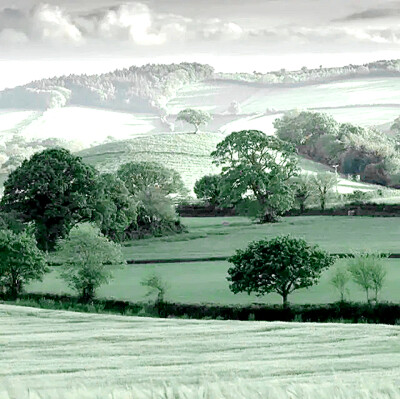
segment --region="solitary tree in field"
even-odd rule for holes
[[[293,238],[289,236],[280,236],[268,241],[264,240],[253,242],[244,250],[237,250],[235,254],[227,260],[234,265],[228,271],[231,291],[235,294],[241,292],[254,293],[258,296],[262,296],[271,292],[275,292],[282,296],[284,308],[288,305],[288,295],[297,289],[310,287],[318,281],[323,270],[329,268],[335,260],[333,256],[315,246],[311,246],[301,239]]]
[[[179,121],[183,121],[188,123],[194,126],[195,130],[194,133],[196,134],[198,131],[200,126],[202,125],[206,125],[211,119],[211,118],[210,114],[204,111],[200,110],[188,109],[184,109],[178,113],[176,120]]]
[[[4,185],[4,195],[1,201],[1,206],[5,212],[16,212],[27,222],[34,221],[36,228],[36,238],[40,249],[49,250],[53,248],[57,239],[65,237],[73,226],[91,215],[92,203],[96,189],[96,171],[92,167],[85,164],[80,157],[72,155],[68,150],[55,148],[46,150],[35,154],[10,174]]]
[[[293,190],[289,182],[292,177],[296,176],[298,171],[296,154],[292,145],[284,142],[273,136],[268,136],[257,130],[245,130],[232,133],[216,146],[216,150],[211,154],[217,166],[222,166],[221,194],[223,198],[233,203],[237,203],[249,197],[256,200],[258,207],[258,215],[261,223],[277,221],[280,214],[290,209],[294,201],[294,195]]]
[[[60,240],[57,244],[57,258],[63,265],[61,276],[73,290],[77,292],[83,302],[90,302],[95,296],[96,290],[103,284],[108,283],[112,277],[112,270],[117,266],[127,264],[122,254],[120,245],[110,241],[102,235],[99,229],[88,223],[84,223],[74,227],[67,238]]]
[[[374,298],[377,302],[379,293],[381,290],[387,273],[383,265],[382,260],[386,257],[381,254],[365,252],[354,255],[354,257],[348,259],[348,269],[355,283],[365,290],[367,300],[369,303],[370,299],[369,294],[370,290],[374,290],[375,296]]]
[[[37,248],[37,244],[35,238],[27,232],[16,233],[10,230],[0,230],[0,286],[4,287],[8,295],[14,299],[22,292],[26,284],[34,280],[41,280],[44,274],[49,271],[45,257],[42,251]]]
[[[324,173],[319,173],[311,177],[311,182],[314,187],[316,193],[320,203],[321,210],[324,211],[326,206],[326,203],[330,194],[332,190],[337,184],[337,178],[335,174],[328,172]]]

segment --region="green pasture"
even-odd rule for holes
[[[100,297],[134,301],[145,301],[146,289],[140,285],[140,281],[146,276],[155,271],[169,286],[166,296],[166,300],[184,303],[198,303],[241,304],[246,305],[255,302],[273,304],[280,304],[282,301],[280,296],[276,294],[270,294],[261,298],[243,293],[234,295],[230,292],[227,279],[227,271],[231,264],[227,262],[194,262],[186,263],[129,265],[115,271],[113,282],[99,289],[98,293]],[[329,280],[334,267],[342,265],[345,260],[340,260],[329,270],[324,272],[318,285],[307,289],[298,290],[288,297],[290,302],[302,304],[307,303],[329,303],[339,300],[339,295],[330,284]],[[385,265],[388,272],[386,282],[381,295],[381,299],[400,303],[400,260],[396,259],[385,260]],[[28,288],[29,292],[59,293],[72,293],[59,277],[59,267],[55,267],[52,272],[45,277],[43,282],[32,283]],[[355,301],[365,301],[365,293],[357,286],[350,282],[348,299]]]
[[[348,253],[355,250],[374,250],[384,252],[400,253],[400,218],[303,216],[305,217],[285,217],[280,223],[259,225],[247,218],[239,217],[201,218],[183,218],[183,222],[189,229],[188,233],[173,236],[140,240],[126,243],[123,249],[126,259],[171,259],[202,258],[231,255],[239,248],[245,248],[250,241],[271,238],[283,233],[304,238],[310,243],[317,244],[332,253]],[[227,261],[210,262],[193,262],[129,265],[115,271],[115,277],[113,281],[99,290],[99,295],[103,297],[139,301],[144,300],[145,288],[140,285],[142,278],[152,272],[158,273],[170,286],[167,296],[167,300],[192,303],[197,302],[207,302],[225,304],[248,304],[254,302],[281,303],[279,295],[271,294],[262,299],[244,294],[235,295],[230,292],[226,281],[227,271],[230,265]],[[307,290],[300,290],[292,295],[290,300],[295,303],[328,303],[338,299],[338,295],[329,284],[329,277],[332,269],[324,273],[319,284]],[[385,287],[381,299],[399,302],[400,270],[400,259],[390,259],[385,261],[388,273]],[[58,278],[59,268],[55,267],[52,272],[45,277],[43,282],[32,283],[28,288],[30,292],[50,292],[55,293],[70,292],[63,281]],[[355,301],[364,300],[364,292],[350,283],[350,299]],[[344,260],[339,260],[336,264],[343,264]]]
[[[281,234],[288,234],[306,239],[310,243],[316,244],[333,253],[346,253],[355,250],[374,250],[383,252],[400,253],[400,218],[392,217],[383,218],[379,217],[315,216],[301,216],[299,217],[285,217],[279,223],[271,224],[259,224],[245,217],[187,218],[182,218],[182,223],[187,227],[189,232],[178,235],[140,240],[125,243],[123,251],[126,258],[135,260],[152,259],[201,258],[232,255],[236,249],[246,247],[250,241],[271,238]]]

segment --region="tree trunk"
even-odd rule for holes
[[[194,125],[195,129],[194,134],[197,134],[199,129],[199,125]]]
[[[284,309],[288,308],[288,295],[287,293],[283,293],[282,295],[283,303],[283,308],[286,308]]]
[[[366,292],[367,302],[369,303],[370,302],[369,297],[369,290],[367,287]]]
[[[305,211],[305,204],[304,202],[300,202],[300,212],[302,215]]]
[[[321,211],[324,211],[325,210],[325,206],[326,202],[325,197],[321,197],[320,202],[321,207]]]
[[[93,284],[89,284],[83,288],[82,292],[81,301],[84,303],[88,303],[94,299],[94,288]]]
[[[279,221],[279,218],[275,210],[268,208],[270,209],[265,210],[263,214],[262,214],[260,218],[260,222],[261,224],[268,223],[275,223]]]

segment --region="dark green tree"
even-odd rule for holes
[[[44,253],[37,248],[37,244],[34,236],[25,231],[20,233],[16,233],[10,230],[0,230],[0,287],[4,287],[6,294],[13,299],[17,298],[19,294],[23,291],[25,285],[34,280],[41,280],[44,274],[49,271]]]
[[[131,195],[135,195],[141,192],[152,188],[156,188],[162,191],[165,195],[172,194],[186,194],[187,190],[185,187],[181,177],[175,170],[167,168],[155,162],[131,162],[123,165],[118,169],[117,174],[118,176],[124,183]]]
[[[277,221],[280,214],[292,207],[294,201],[293,192],[288,180],[297,175],[298,170],[295,150],[292,145],[272,136],[268,136],[257,130],[245,130],[232,133],[217,145],[216,149],[211,155],[214,159],[213,163],[222,167],[221,193],[225,200],[235,204],[250,196],[257,201],[258,209],[258,216],[261,223]]]
[[[65,149],[59,148],[45,150],[35,154],[10,174],[4,185],[4,195],[1,202],[2,209],[6,212],[16,211],[27,222],[34,221],[36,228],[36,238],[40,249],[49,250],[53,249],[57,239],[66,236],[75,224],[90,217],[96,190],[96,171],[92,167],[85,164],[80,157],[75,156]]]
[[[197,198],[208,203],[212,205],[218,205],[221,199],[221,190],[220,186],[222,178],[220,175],[207,175],[195,182],[194,191],[195,195],[196,193]]]
[[[130,194],[122,180],[113,174],[109,173],[100,175],[97,180],[98,188],[98,199],[94,208],[94,219],[100,228],[102,234],[114,241],[119,242],[125,239],[124,233],[129,226],[136,223],[138,202]]]
[[[268,241],[264,240],[253,242],[244,250],[237,250],[235,254],[227,260],[235,265],[228,270],[229,277],[227,279],[230,283],[229,287],[233,293],[245,292],[249,294],[254,293],[259,297],[272,292],[275,292],[282,296],[284,308],[288,305],[288,295],[295,290],[302,288],[307,288],[317,283],[322,272],[334,263],[335,258],[316,246],[311,246],[301,239],[293,238],[289,236],[280,236]]]

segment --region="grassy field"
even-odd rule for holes
[[[333,253],[348,252],[354,250],[378,250],[384,252],[400,253],[400,228],[399,217],[388,218],[333,216],[302,216],[300,217],[284,217],[281,222],[273,224],[258,224],[245,217],[193,218],[182,218],[182,222],[187,226],[189,233],[173,236],[147,239],[131,242],[129,246],[122,248],[127,259],[157,259],[190,258],[216,256],[231,256],[236,249],[246,247],[249,242],[283,234],[290,234],[296,237],[301,237],[314,244],[318,244],[323,248]]]
[[[399,104],[397,92],[400,86],[400,78],[364,78],[330,83],[296,87],[278,87],[272,88],[232,82],[206,82],[186,87],[179,91],[177,96],[167,104],[168,112],[175,114],[187,107],[201,108],[214,113],[226,112],[231,102],[236,101],[241,104],[242,112],[247,113],[264,113],[267,108],[273,108],[279,110],[286,110],[298,108],[340,107],[359,104],[367,105],[376,104]],[[384,123],[387,115],[382,114],[380,120]],[[379,108],[374,113],[379,114]]]
[[[189,227],[189,233],[175,236],[135,241],[122,248],[126,259],[152,259],[201,258],[232,255],[237,248],[245,248],[250,241],[274,237],[280,234],[290,234],[296,237],[302,237],[311,243],[315,243],[332,253],[349,252],[356,250],[375,250],[385,252],[400,252],[400,226],[397,218],[343,217],[294,217],[284,218],[281,223],[264,225],[253,224],[249,219],[237,217],[225,218],[183,218],[183,222]],[[136,301],[144,300],[145,290],[139,282],[152,271],[158,273],[170,286],[167,295],[168,300],[188,303],[203,302],[226,304],[248,304],[254,302],[281,303],[281,298],[274,293],[262,298],[245,294],[234,295],[229,290],[226,278],[230,263],[223,261],[215,262],[200,262],[130,265],[115,271],[115,278],[110,284],[100,288],[98,296]],[[328,281],[333,270],[329,270],[323,274],[319,284],[311,288],[297,291],[289,299],[294,303],[328,303],[338,300],[338,295]],[[400,285],[400,259],[391,259],[386,261],[388,275],[382,294],[382,299],[396,302],[400,301],[398,289]],[[58,278],[58,268],[46,276],[43,282],[32,283],[27,289],[32,292],[48,292],[55,293],[70,292],[63,281]],[[349,284],[350,295],[348,299],[355,301],[365,301],[364,294],[358,287]]]
[[[107,285],[101,287],[98,292],[98,297],[122,299],[135,302],[148,301],[145,297],[146,289],[139,284],[142,279],[154,272],[162,278],[169,286],[166,296],[167,300],[172,302],[193,303],[239,304],[246,305],[253,303],[282,304],[282,299],[279,295],[272,293],[261,298],[243,293],[234,295],[229,289],[229,282],[225,279],[228,275],[227,271],[231,264],[227,262],[202,262],[180,263],[132,265],[114,271],[114,279]],[[298,290],[289,296],[289,301],[298,304],[310,303],[314,304],[335,302],[341,298],[330,284],[330,277],[335,267],[342,265],[344,261],[338,261],[333,268],[323,273],[320,282],[311,288]],[[399,288],[400,284],[400,260],[385,260],[385,267],[387,271],[387,278],[380,299],[400,303],[400,298]],[[43,282],[30,283],[27,292],[60,293],[73,293],[59,277],[59,268],[54,268],[50,274],[46,275]],[[366,301],[365,294],[360,288],[352,283],[348,284],[349,293],[347,299],[353,301]]]
[[[215,399],[226,398],[310,398],[352,398],[397,399],[399,392],[397,388],[400,378],[400,326],[264,322],[252,322],[158,319],[73,313],[0,305],[0,323],[2,327],[0,338],[1,355],[0,360],[0,398],[36,399],[73,398],[165,398],[203,398]],[[180,391],[179,396],[167,391],[170,385]],[[149,388],[156,394],[161,392],[160,396],[151,396],[148,392]],[[114,397],[103,394],[114,389]],[[27,387],[31,392],[31,397],[26,394]],[[34,396],[35,390],[41,396]]]

